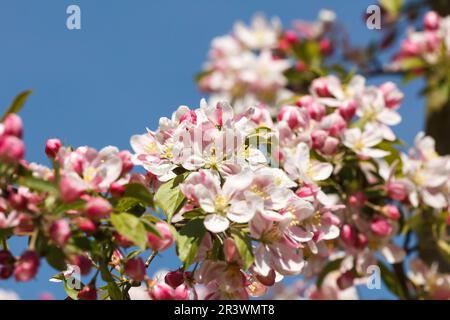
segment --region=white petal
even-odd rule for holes
[[[208,215],[207,215],[204,221],[205,228],[210,231],[214,233],[218,233],[223,232],[228,229],[229,225],[229,221],[227,218],[217,214],[210,214]]]
[[[392,243],[385,246],[385,247],[380,250],[381,254],[384,256],[388,263],[392,264],[402,262],[404,259],[406,254],[404,250],[398,246]]]

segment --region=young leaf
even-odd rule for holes
[[[155,200],[158,206],[162,209],[166,216],[169,223],[172,217],[178,210],[185,199],[183,194],[180,189],[180,184],[184,181],[188,174],[189,173],[185,173],[178,176],[173,179],[166,182],[161,185],[155,195]]]
[[[46,192],[52,195],[58,196],[58,189],[53,183],[30,176],[26,176],[28,177],[21,177],[19,180],[19,184],[27,187],[30,189],[40,192]]]
[[[180,259],[183,263],[185,268],[189,267],[192,263],[196,255],[201,242],[206,231],[202,219],[195,219],[188,222],[183,228],[178,231],[176,238],[177,249],[178,255]]]
[[[55,269],[61,271],[63,271],[67,269],[67,264],[66,266],[65,258],[66,258],[62,250],[54,246],[49,246],[46,255],[46,259],[49,265],[53,267]]]
[[[252,250],[251,240],[249,236],[248,235],[238,231],[232,231],[232,236],[234,240],[240,256],[244,264],[245,269],[247,269],[253,264],[254,258]]]
[[[389,290],[398,297],[403,300],[406,299],[406,295],[401,287],[399,282],[397,278],[393,272],[386,266],[382,263],[383,262],[378,261],[378,265],[380,268],[381,277],[383,281]]]
[[[28,97],[32,92],[31,90],[27,90],[23,92],[16,96],[14,100],[5,113],[2,117],[1,121],[3,121],[9,113],[18,113],[21,109],[25,103]]]
[[[339,269],[343,260],[343,258],[339,258],[331,261],[324,267],[317,278],[316,283],[317,287],[320,288],[325,278],[329,273],[338,269]]]
[[[111,222],[118,232],[133,242],[142,249],[145,249],[147,241],[147,233],[144,225],[142,221],[137,217],[131,214],[127,213],[121,213],[117,214],[111,214]]]
[[[137,199],[143,204],[147,206],[153,206],[153,196],[147,188],[141,184],[137,183],[131,183],[125,186],[125,190],[124,197],[128,197]]]
[[[138,216],[142,215],[145,211],[145,207],[143,205],[142,207],[142,203],[139,199],[132,197],[122,197],[117,203],[113,209],[117,212],[126,212],[131,213]]]

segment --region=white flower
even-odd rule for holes
[[[255,213],[255,206],[244,195],[243,191],[249,187],[252,182],[253,174],[249,171],[244,171],[236,175],[228,177],[222,188],[220,185],[220,178],[214,171],[208,170],[201,170],[198,172],[192,173],[181,186],[182,191],[190,200],[195,200],[198,204],[207,214],[204,221],[205,228],[212,232],[219,233],[224,231],[229,228],[230,220],[239,223],[244,223],[249,221]]]
[[[293,156],[288,156],[284,165],[284,168],[291,178],[306,183],[314,183],[320,181],[326,180],[332,174],[333,168],[332,164],[317,161],[310,159],[310,151],[307,145],[302,142],[297,147]]]
[[[344,132],[343,137],[343,144],[347,147],[354,151],[357,155],[365,157],[374,158],[382,158],[390,154],[388,152],[380,149],[372,148],[381,142],[383,138],[380,132],[376,130],[376,128],[366,126],[365,130],[363,132],[358,128],[354,128],[348,129]]]
[[[266,20],[264,16],[259,14],[253,18],[252,23],[250,27],[248,27],[241,22],[237,22],[234,27],[234,33],[237,39],[239,39],[244,45],[250,49],[268,49],[276,47],[278,36],[281,30],[281,24],[279,18],[273,18],[270,23]]]
[[[367,87],[358,99],[358,108],[356,114],[365,121],[369,123],[381,131],[383,138],[390,141],[394,141],[396,137],[392,130],[389,126],[398,125],[401,121],[401,116],[393,109],[387,108],[385,105],[385,100],[382,91],[375,87]]]

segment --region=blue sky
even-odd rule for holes
[[[211,38],[228,32],[236,20],[249,21],[255,12],[262,12],[269,16],[278,15],[286,26],[294,19],[314,20],[320,8],[332,8],[350,32],[354,42],[362,44],[377,36],[377,32],[366,28],[362,17],[367,6],[378,1],[354,0],[341,1],[333,0],[300,1],[236,0],[221,1],[203,0],[178,1],[116,0],[1,0],[0,8],[0,104],[6,107],[18,92],[30,88],[35,91],[21,114],[25,123],[26,156],[29,161],[46,162],[43,146],[48,138],[57,137],[67,144],[75,146],[88,145],[98,148],[109,144],[128,150],[130,136],[144,131],[146,127],[155,128],[160,117],[169,115],[181,104],[196,106],[202,96],[192,79],[205,60]],[[413,82],[402,88],[407,95],[402,107],[403,123],[395,128],[399,137],[410,143],[423,125],[423,99],[417,97],[421,82]],[[48,279],[54,272],[46,266],[40,270],[38,279],[26,284],[16,285],[14,281],[0,282],[0,288],[12,288],[24,299],[35,299],[42,291],[51,292],[58,298],[65,297],[60,285],[49,283]],[[66,27],[66,8],[72,4],[80,5],[82,15],[82,29],[69,31]],[[177,267],[178,263],[173,252],[167,252],[153,270],[161,266]],[[386,296],[386,291],[363,292],[365,297],[374,298]],[[17,241],[13,246],[16,254],[20,254],[21,246]]]

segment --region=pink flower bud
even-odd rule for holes
[[[331,55],[333,52],[334,51],[332,43],[329,39],[325,38],[321,40],[320,39],[319,46],[320,52],[324,55]]]
[[[306,71],[308,67],[307,64],[302,61],[297,61],[295,64],[295,70],[298,72],[302,72]]]
[[[75,265],[79,267],[81,275],[83,275],[84,276],[89,274],[92,268],[92,263],[90,259],[83,255],[77,255],[73,258],[72,259],[72,263]]]
[[[326,78],[318,78],[314,80],[313,80],[311,84],[311,89],[315,92],[317,96],[322,97],[331,97],[332,95],[328,87],[328,82]]]
[[[308,113],[311,118],[317,121],[319,121],[324,117],[326,113],[326,109],[324,105],[321,104],[316,102],[313,102],[307,105],[307,107]]]
[[[79,292],[78,295],[78,299],[83,300],[96,300],[97,298],[97,291],[94,284],[84,286]]]
[[[152,299],[155,300],[187,300],[189,296],[189,291],[187,286],[183,284],[174,289],[165,283],[158,283],[152,287],[149,292]]]
[[[176,288],[182,284],[184,283],[184,272],[181,271],[181,270],[177,270],[175,271],[169,272],[166,274],[164,279],[166,283],[175,289]]]
[[[235,242],[234,241],[232,238],[226,238],[224,241],[224,252],[225,260],[230,263],[230,262],[235,261],[238,255],[238,254]]]
[[[92,234],[96,232],[97,228],[96,224],[90,219],[82,217],[78,217],[74,222],[76,223],[80,230],[87,233],[88,234]]]
[[[438,50],[441,44],[441,38],[434,32],[427,32],[425,35],[425,39],[426,47],[429,52],[434,52]]]
[[[6,162],[13,163],[17,162],[24,157],[25,149],[23,141],[15,136],[9,135],[0,136],[0,159]]]
[[[339,108],[339,113],[346,122],[351,121],[354,116],[356,112],[357,106],[355,101],[351,100],[352,101],[347,101],[342,104]]]
[[[364,249],[368,244],[368,237],[361,233],[360,232],[357,236],[355,246],[359,249]]]
[[[301,109],[295,106],[283,106],[277,116],[278,121],[285,121],[292,130],[297,129],[301,127],[306,127],[308,122],[307,114]]]
[[[15,209],[20,211],[26,209],[27,205],[28,202],[26,197],[21,193],[14,190],[9,190],[10,192],[8,199],[11,206]]]
[[[355,208],[360,208],[364,207],[365,203],[366,203],[367,199],[364,193],[360,191],[357,192],[351,195],[350,196],[348,201],[350,206],[354,207]]]
[[[125,192],[125,186],[122,184],[115,182],[113,182],[110,187],[110,191],[111,193],[114,197],[121,197]]]
[[[328,137],[328,133],[326,131],[322,130],[316,130],[311,133],[312,144],[312,148],[316,149],[320,149],[324,146],[326,138]]]
[[[148,233],[147,237],[149,246],[152,250],[157,251],[161,251],[165,250],[173,244],[174,238],[172,234],[168,224],[164,222],[156,222],[155,226],[159,233],[161,237],[159,237],[156,235],[152,233]]]
[[[372,220],[372,221],[370,225],[370,228],[374,234],[380,237],[385,237],[391,234],[391,233],[393,229],[390,223],[386,220],[382,218],[378,217],[377,217]]]
[[[320,150],[323,154],[328,155],[333,155],[336,153],[338,145],[339,145],[339,141],[337,138],[331,137],[327,137],[325,140],[324,144]]]
[[[10,135],[14,136],[18,138],[21,138],[23,133],[23,127],[21,118],[16,114],[12,113],[11,113],[6,116],[6,117],[3,123],[4,127],[4,132],[2,132],[6,135]]]
[[[50,158],[53,159],[55,158],[58,152],[62,145],[61,141],[58,139],[50,139],[46,141],[45,151],[46,155]]]
[[[406,39],[401,45],[401,54],[405,56],[416,56],[420,54],[420,46],[416,43],[410,40],[411,39]]]
[[[430,11],[425,14],[423,23],[426,30],[433,31],[437,30],[439,27],[441,17],[434,11]]]
[[[387,217],[388,215],[388,217],[393,220],[397,220],[400,219],[401,215],[399,209],[394,205],[388,204],[383,207],[383,211]]]
[[[339,136],[347,127],[347,123],[342,117],[339,113],[335,112],[324,117],[321,122],[321,128],[324,130],[328,131],[330,135],[335,136]]]
[[[105,199],[100,197],[93,197],[88,200],[86,207],[86,212],[87,216],[91,219],[96,220],[107,218],[109,217],[112,211],[112,207],[110,203]]]
[[[16,281],[20,282],[24,282],[32,280],[36,275],[38,271],[40,263],[39,258],[34,251],[29,250],[24,252],[17,262],[14,272],[15,277]]]
[[[134,243],[124,236],[117,232],[114,232],[113,235],[115,242],[120,246],[126,248],[130,247],[134,245]]]
[[[390,108],[391,109],[397,109],[400,105],[403,100],[404,96],[404,95],[398,88],[395,83],[391,82],[386,82],[379,86],[379,88],[383,95],[386,107]]]
[[[341,275],[339,277],[336,281],[337,285],[340,290],[344,290],[352,286],[353,286],[353,282],[355,278],[355,277],[352,271],[348,270],[350,271],[347,271]]]
[[[340,234],[341,239],[348,245],[353,245],[354,233],[355,233],[353,229],[350,225],[346,224],[342,226]]]
[[[70,237],[71,233],[69,222],[65,219],[59,219],[61,220],[54,221],[51,226],[49,232],[50,237],[55,243],[57,246],[62,247],[66,244]]]
[[[133,280],[138,281],[143,281],[146,275],[146,268],[144,263],[142,259],[140,258],[134,258],[129,260],[128,260],[125,265],[124,272],[127,276]]]
[[[123,150],[124,151],[120,151],[117,155],[122,161],[122,170],[121,175],[125,175],[126,174],[132,170],[134,165],[133,164],[131,157],[131,155],[129,151]]]
[[[404,201],[407,197],[407,190],[406,185],[400,182],[389,182],[387,186],[387,192],[389,197],[394,200],[400,201]]]
[[[296,105],[299,107],[305,107],[314,102],[314,98],[313,97],[309,95],[304,95],[306,96],[303,96],[299,99],[297,100]]]
[[[0,253],[0,279],[3,280],[7,279],[13,274],[14,270],[14,265],[15,259],[9,251],[5,250],[1,250]]]
[[[84,190],[81,186],[78,185],[69,178],[67,176],[63,176],[61,179],[59,187],[60,195],[63,201],[67,203],[73,202],[74,201],[78,199],[83,194]]]
[[[289,43],[292,44],[296,43],[298,41],[298,37],[295,31],[293,30],[286,30],[283,35],[285,40]]]

